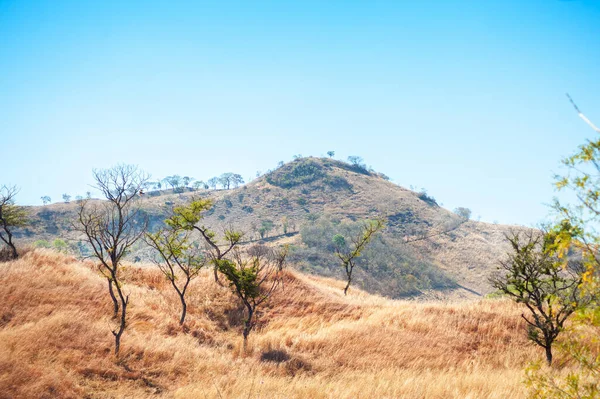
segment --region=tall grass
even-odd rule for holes
[[[251,335],[248,351],[243,353],[241,333],[244,313],[227,287],[219,287],[207,273],[194,281],[189,294],[189,318],[184,327],[178,326],[178,298],[160,273],[149,267],[129,267],[125,273],[125,289],[131,296],[131,318],[122,343],[122,355],[116,359],[112,353],[111,306],[104,279],[97,274],[92,263],[83,263],[52,251],[38,249],[13,262],[0,264],[0,398],[133,398],[156,397],[195,398],[398,398],[522,398],[522,369],[528,359],[538,357],[538,350],[527,343],[523,333],[519,308],[509,302],[496,300],[447,304],[388,300],[353,289],[346,298],[341,293],[342,282],[287,271],[284,287],[260,316],[260,325]]]

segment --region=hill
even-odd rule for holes
[[[410,296],[433,297],[458,297],[483,295],[491,291],[487,278],[506,249],[504,234],[515,227],[468,221],[439,206],[433,197],[403,188],[388,181],[384,175],[370,171],[362,166],[324,158],[301,158],[282,166],[239,188],[228,190],[204,190],[192,192],[153,191],[146,194],[140,201],[144,214],[148,216],[151,228],[157,228],[175,205],[185,203],[195,196],[211,198],[215,205],[205,216],[205,223],[217,231],[229,225],[245,231],[247,241],[262,241],[274,244],[291,243],[293,267],[306,272],[340,279],[341,271],[332,251],[331,239],[336,232],[350,233],[359,221],[377,217],[386,217],[387,228],[360,260],[356,275],[356,285],[368,291],[396,298]],[[51,242],[57,237],[66,240],[74,253],[85,253],[86,248],[78,235],[72,231],[71,224],[75,219],[77,203],[31,207],[33,222],[30,227],[18,232],[18,238],[26,242]],[[148,260],[148,250],[141,245],[134,249],[131,260]]]
[[[182,329],[178,326],[178,301],[167,281],[152,268],[130,265],[125,269],[125,288],[131,297],[129,326],[123,339],[122,356],[117,360],[112,353],[112,337],[109,332],[111,308],[104,279],[97,274],[91,262],[81,263],[71,257],[47,250],[38,249],[13,262],[0,264],[0,398],[307,398],[401,397],[406,398],[524,398],[520,382],[525,359],[537,358],[539,351],[526,341],[519,308],[510,302],[490,299],[451,304],[389,300],[354,289],[344,298],[338,281],[290,271],[286,274],[284,289],[272,298],[271,305],[260,317],[260,327],[251,334],[248,354],[240,353],[242,314],[228,288],[218,286],[207,274],[195,280],[190,290],[187,326]]]

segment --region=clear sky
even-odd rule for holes
[[[569,91],[587,117],[600,124],[600,0],[408,1],[110,1],[48,1],[0,0],[0,184],[20,185],[19,203],[38,205],[43,194],[58,202],[63,192],[74,196],[90,190],[92,168],[105,168],[121,162],[136,164],[158,178],[176,174],[205,179],[229,170],[248,178],[298,154],[320,156],[333,149],[339,159],[355,154],[402,186],[423,187],[447,208],[466,206],[485,221],[530,225],[541,221],[548,213],[547,205],[555,193],[551,184],[553,173],[560,172],[559,161],[594,133],[577,116],[564,95]]]

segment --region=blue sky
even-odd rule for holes
[[[105,168],[120,162],[136,164],[158,178],[178,173],[203,180],[229,170],[248,178],[298,154],[320,156],[333,149],[339,159],[355,154],[402,186],[423,187],[447,208],[466,206],[483,220],[532,225],[545,219],[553,192],[552,173],[560,172],[559,161],[594,133],[577,116],[564,95],[569,92],[589,118],[600,124],[600,0],[454,1],[375,1],[111,2],[0,0],[0,184],[20,185],[19,202],[38,205],[43,194],[58,202],[63,192],[74,196],[90,190],[92,168]]]

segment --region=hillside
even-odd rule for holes
[[[125,270],[125,287],[131,298],[129,327],[123,339],[122,356],[118,360],[113,356],[109,317],[111,309],[104,279],[95,272],[91,263],[81,263],[70,257],[47,250],[36,250],[13,262],[0,264],[0,398],[307,398],[354,398],[361,397],[444,398],[523,398],[522,371],[525,360],[538,357],[539,351],[526,341],[519,308],[510,302],[490,299],[455,304],[427,303],[388,300],[354,289],[344,298],[338,281],[289,271],[286,275],[284,289],[271,300],[271,307],[261,315],[259,328],[250,335],[249,354],[240,353],[242,316],[228,288],[217,286],[208,274],[195,280],[189,293],[188,324],[183,330],[177,325],[178,301],[167,281],[152,268],[130,265]]]
[[[317,158],[301,158],[287,164],[237,189],[189,191],[178,194],[156,191],[147,193],[139,202],[149,219],[151,228],[157,228],[175,205],[188,201],[195,196],[211,198],[216,204],[205,216],[205,224],[218,231],[229,225],[245,231],[247,241],[262,240],[271,244],[291,243],[293,267],[306,272],[340,279],[341,273],[331,250],[331,237],[342,228],[351,231],[353,224],[361,220],[383,216],[388,221],[386,230],[363,258],[356,274],[356,285],[371,292],[393,297],[416,296],[432,297],[479,296],[491,291],[487,279],[497,261],[505,252],[504,234],[514,227],[469,221],[465,223],[455,214],[437,205],[433,198],[401,187],[386,180],[383,175],[336,160]],[[81,238],[70,229],[78,205],[74,203],[32,207],[33,224],[19,233],[18,237],[22,242],[51,241],[58,237],[66,240],[74,253],[86,252]],[[131,256],[131,260],[148,260],[148,250],[140,244]],[[438,232],[452,230],[445,234]]]

